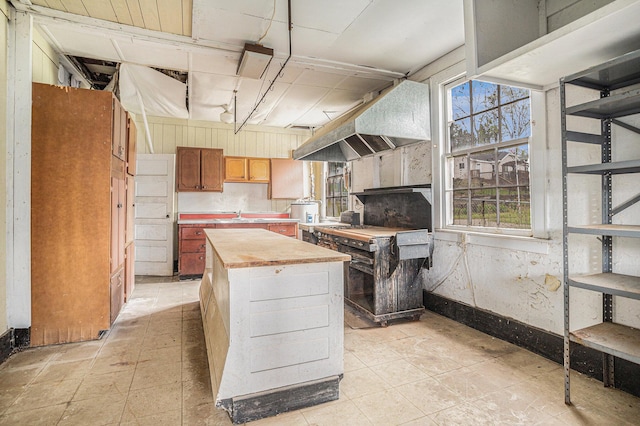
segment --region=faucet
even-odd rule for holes
[[[238,219],[241,218],[241,209],[238,209],[237,216]]]

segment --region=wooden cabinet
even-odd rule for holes
[[[293,237],[297,237],[297,223],[269,223],[268,226],[268,230],[274,232],[278,233],[282,235]]]
[[[304,183],[303,185],[304,174],[303,161],[290,159],[278,158],[272,158],[270,161],[270,179],[269,198],[274,199],[298,199],[304,197]]]
[[[137,136],[137,132],[136,128],[135,123],[131,115],[127,112],[127,154],[126,156],[127,172],[128,175],[135,176],[136,172],[136,168]]]
[[[224,156],[225,164],[225,182],[238,182],[261,183],[268,183],[270,178],[270,159],[266,158],[258,158],[238,157]]]
[[[135,287],[135,243],[131,242],[125,249],[124,283],[125,284],[124,291],[124,298],[125,302],[129,300],[133,291]]]
[[[117,315],[124,301],[123,285],[126,203],[125,161],[115,154],[126,152],[114,147],[126,146],[126,131],[122,133],[123,111],[117,99],[109,92],[53,86],[34,83],[32,103],[31,178],[31,346],[37,346],[97,339]]]
[[[110,288],[110,323],[113,323],[125,302],[124,268],[121,267],[111,276],[109,290]]]
[[[232,229],[243,228],[264,229],[295,238],[297,231],[297,222],[289,222],[241,223],[237,222],[233,223],[190,224],[178,224],[179,244],[179,260],[178,269],[180,277],[202,276],[205,267],[206,237],[204,231],[206,229]]]
[[[126,110],[120,104],[114,96],[112,107],[113,118],[112,119],[113,123],[112,134],[112,154],[121,160],[126,161],[127,149],[126,144],[128,129],[128,119]]]
[[[204,228],[213,228],[216,226],[212,224],[207,225],[200,224],[196,225],[179,225],[179,250],[178,267],[180,276],[184,276],[201,275],[204,270],[205,260],[206,238],[204,232]]]
[[[223,188],[223,149],[217,149],[181,147],[177,147],[176,191],[181,192],[197,192],[201,191],[218,192],[222,192]]]

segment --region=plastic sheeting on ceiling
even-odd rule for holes
[[[125,109],[139,115],[143,112],[140,105],[142,101],[146,115],[176,118],[189,118],[189,113],[186,106],[186,85],[160,72],[148,67],[138,65],[123,63],[120,67],[119,82],[120,100]]]

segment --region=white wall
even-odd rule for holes
[[[32,51],[32,81],[35,82],[47,84],[58,84],[58,55],[39,32],[35,25],[33,30]]]
[[[536,122],[533,132],[543,131],[542,138],[538,137],[531,143],[531,172],[533,199],[544,207],[541,211],[534,205],[534,220],[544,225],[544,231],[536,234],[549,236],[544,238],[463,232],[446,229],[440,210],[442,206],[441,197],[443,185],[440,157],[444,152],[445,130],[442,113],[441,84],[465,73],[464,61],[451,66],[451,58],[443,58],[441,67],[430,65],[433,138],[433,164],[436,229],[433,261],[434,267],[422,274],[423,288],[438,295],[499,314],[557,334],[563,334],[562,186],[559,90],[555,88],[543,94],[546,102],[545,129]],[[600,186],[598,177],[586,182],[569,181],[570,201],[570,223],[596,223],[600,217],[600,204],[598,196]],[[571,238],[570,249],[571,273],[597,272],[600,267],[600,244],[595,237]],[[601,320],[601,297],[595,293],[572,288],[571,328],[594,324]],[[640,248],[635,241],[621,241],[614,247],[614,270],[640,276]],[[640,327],[640,302],[617,299],[615,321]],[[627,158],[640,158],[638,136],[623,130],[616,130],[616,135],[623,138],[623,148],[614,152],[614,157]],[[617,204],[635,195],[638,189],[631,176],[613,178],[618,191],[613,203]],[[577,163],[599,162],[599,148],[587,147],[577,152]],[[629,221],[640,214],[640,205],[636,205],[618,219]],[[584,91],[572,96],[573,102],[586,99]],[[583,131],[594,124],[579,123]],[[624,248],[624,253],[616,256],[616,252]],[[592,131],[598,132],[597,123]]]
[[[233,125],[212,122],[154,117],[148,117],[149,129],[153,143],[153,152],[159,154],[176,154],[176,146],[185,146],[215,148],[222,148],[225,156],[236,156],[278,158],[289,158],[292,151],[310,137],[310,132],[306,131],[264,127],[265,126],[246,126],[239,134],[234,134]],[[272,211],[285,212],[293,200],[268,200],[267,195],[268,184],[250,183],[225,183],[223,193],[178,193],[178,212],[243,211]],[[142,116],[136,116],[137,133],[137,151],[141,153],[151,153],[146,138]]]

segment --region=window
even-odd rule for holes
[[[531,211],[529,177],[529,141],[531,134],[531,107],[529,90],[497,84],[471,80],[447,88],[449,133],[446,160],[446,175],[447,225],[474,227],[531,229]]]
[[[328,171],[326,181],[326,190],[325,194],[326,202],[326,217],[339,217],[342,212],[348,210],[348,191],[345,185],[344,176],[345,163],[331,162],[328,165]]]

